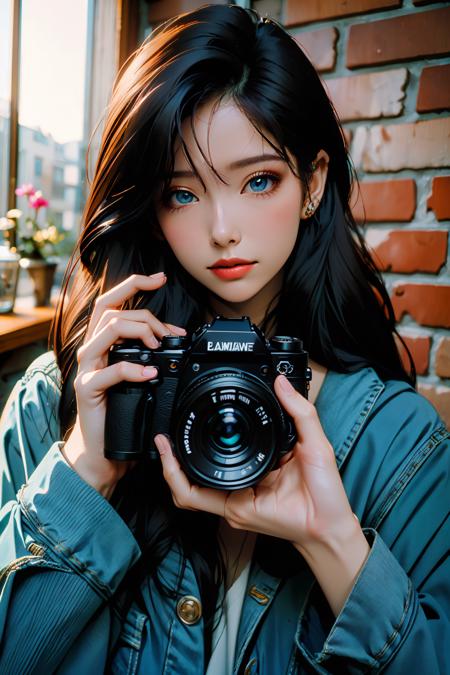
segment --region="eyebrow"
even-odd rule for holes
[[[233,162],[228,165],[227,170],[233,170],[241,168],[264,161],[271,160],[276,160],[281,162],[285,162],[285,160],[277,154],[262,154],[237,160]],[[172,174],[172,178],[194,178],[198,176],[194,171],[184,170],[182,171],[174,171]]]

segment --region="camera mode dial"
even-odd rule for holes
[[[301,352],[303,349],[303,343],[299,338],[286,336],[274,336],[270,341],[271,348],[278,352],[282,351],[297,352]]]
[[[161,343],[161,348],[164,350],[175,350],[184,349],[188,347],[190,342],[189,337],[185,336],[167,335],[163,337]]]

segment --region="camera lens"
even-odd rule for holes
[[[238,452],[242,447],[248,443],[248,425],[246,420],[237,409],[230,408],[221,408],[211,419],[208,423],[207,428],[208,435],[219,452],[228,453]]]
[[[189,384],[177,400],[173,414],[172,436],[175,443],[175,452],[185,473],[196,483],[227,490],[239,489],[257,483],[273,466],[278,456],[278,449],[284,445],[285,425],[282,410],[272,390],[255,375],[244,371],[226,368],[215,370],[201,376]]]

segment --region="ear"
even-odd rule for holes
[[[321,148],[313,162],[313,173],[308,186],[308,193],[305,197],[301,213],[301,218],[304,219],[311,217],[318,207],[322,198],[325,188],[328,171],[329,157],[327,153]]]

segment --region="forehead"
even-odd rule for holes
[[[273,136],[265,130],[262,131],[269,141],[259,132],[237,105],[230,101],[219,103],[211,101],[198,109],[194,116],[185,120],[182,125],[182,136],[188,152],[195,165],[205,163],[205,157],[208,164],[218,168],[227,166],[238,159],[267,152],[275,153],[272,144],[278,149],[278,144]],[[181,139],[177,139],[175,146],[175,169],[187,167],[189,163]]]

